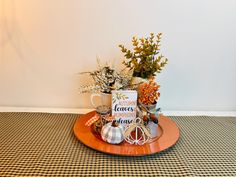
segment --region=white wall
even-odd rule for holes
[[[150,0],[146,1],[140,0],[121,0],[117,1],[103,0],[0,0],[0,106],[49,107],[78,108],[90,107],[88,95],[79,95],[77,90],[80,84],[85,82],[86,78],[77,77],[76,73],[83,71],[88,71],[96,68],[96,55],[100,56],[102,61],[117,60],[115,63],[121,68],[122,55],[117,46],[121,44],[130,45],[132,35],[144,36],[152,32],[163,32],[162,47],[162,53],[169,58],[169,64],[158,77],[161,86],[161,96],[159,104],[164,110],[200,110],[223,111],[236,111],[236,34],[236,0],[230,0]]]

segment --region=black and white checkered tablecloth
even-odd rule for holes
[[[186,117],[171,117],[172,120],[176,122],[181,131],[181,136],[177,144],[171,148],[161,153],[148,156],[138,157],[124,157],[105,154],[88,148],[77,140],[73,133],[73,126],[78,115],[74,114],[59,114],[37,113],[0,113],[0,176],[83,176],[236,176],[236,118],[231,117],[210,117],[204,116]]]

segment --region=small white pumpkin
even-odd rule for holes
[[[124,128],[122,125],[118,125],[114,120],[113,122],[108,123],[102,127],[101,134],[102,139],[107,142],[111,144],[117,144],[121,143],[124,139],[124,134],[123,136]]]

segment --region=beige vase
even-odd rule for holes
[[[148,80],[146,79],[144,79],[140,77],[132,77],[131,84],[134,88],[138,89],[138,86],[143,83],[148,82]]]

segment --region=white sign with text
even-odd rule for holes
[[[136,118],[136,114],[137,98],[137,91],[131,90],[123,90],[119,91],[112,91],[112,117],[113,115],[117,123],[121,124],[124,126],[125,126],[131,123],[134,118]]]

